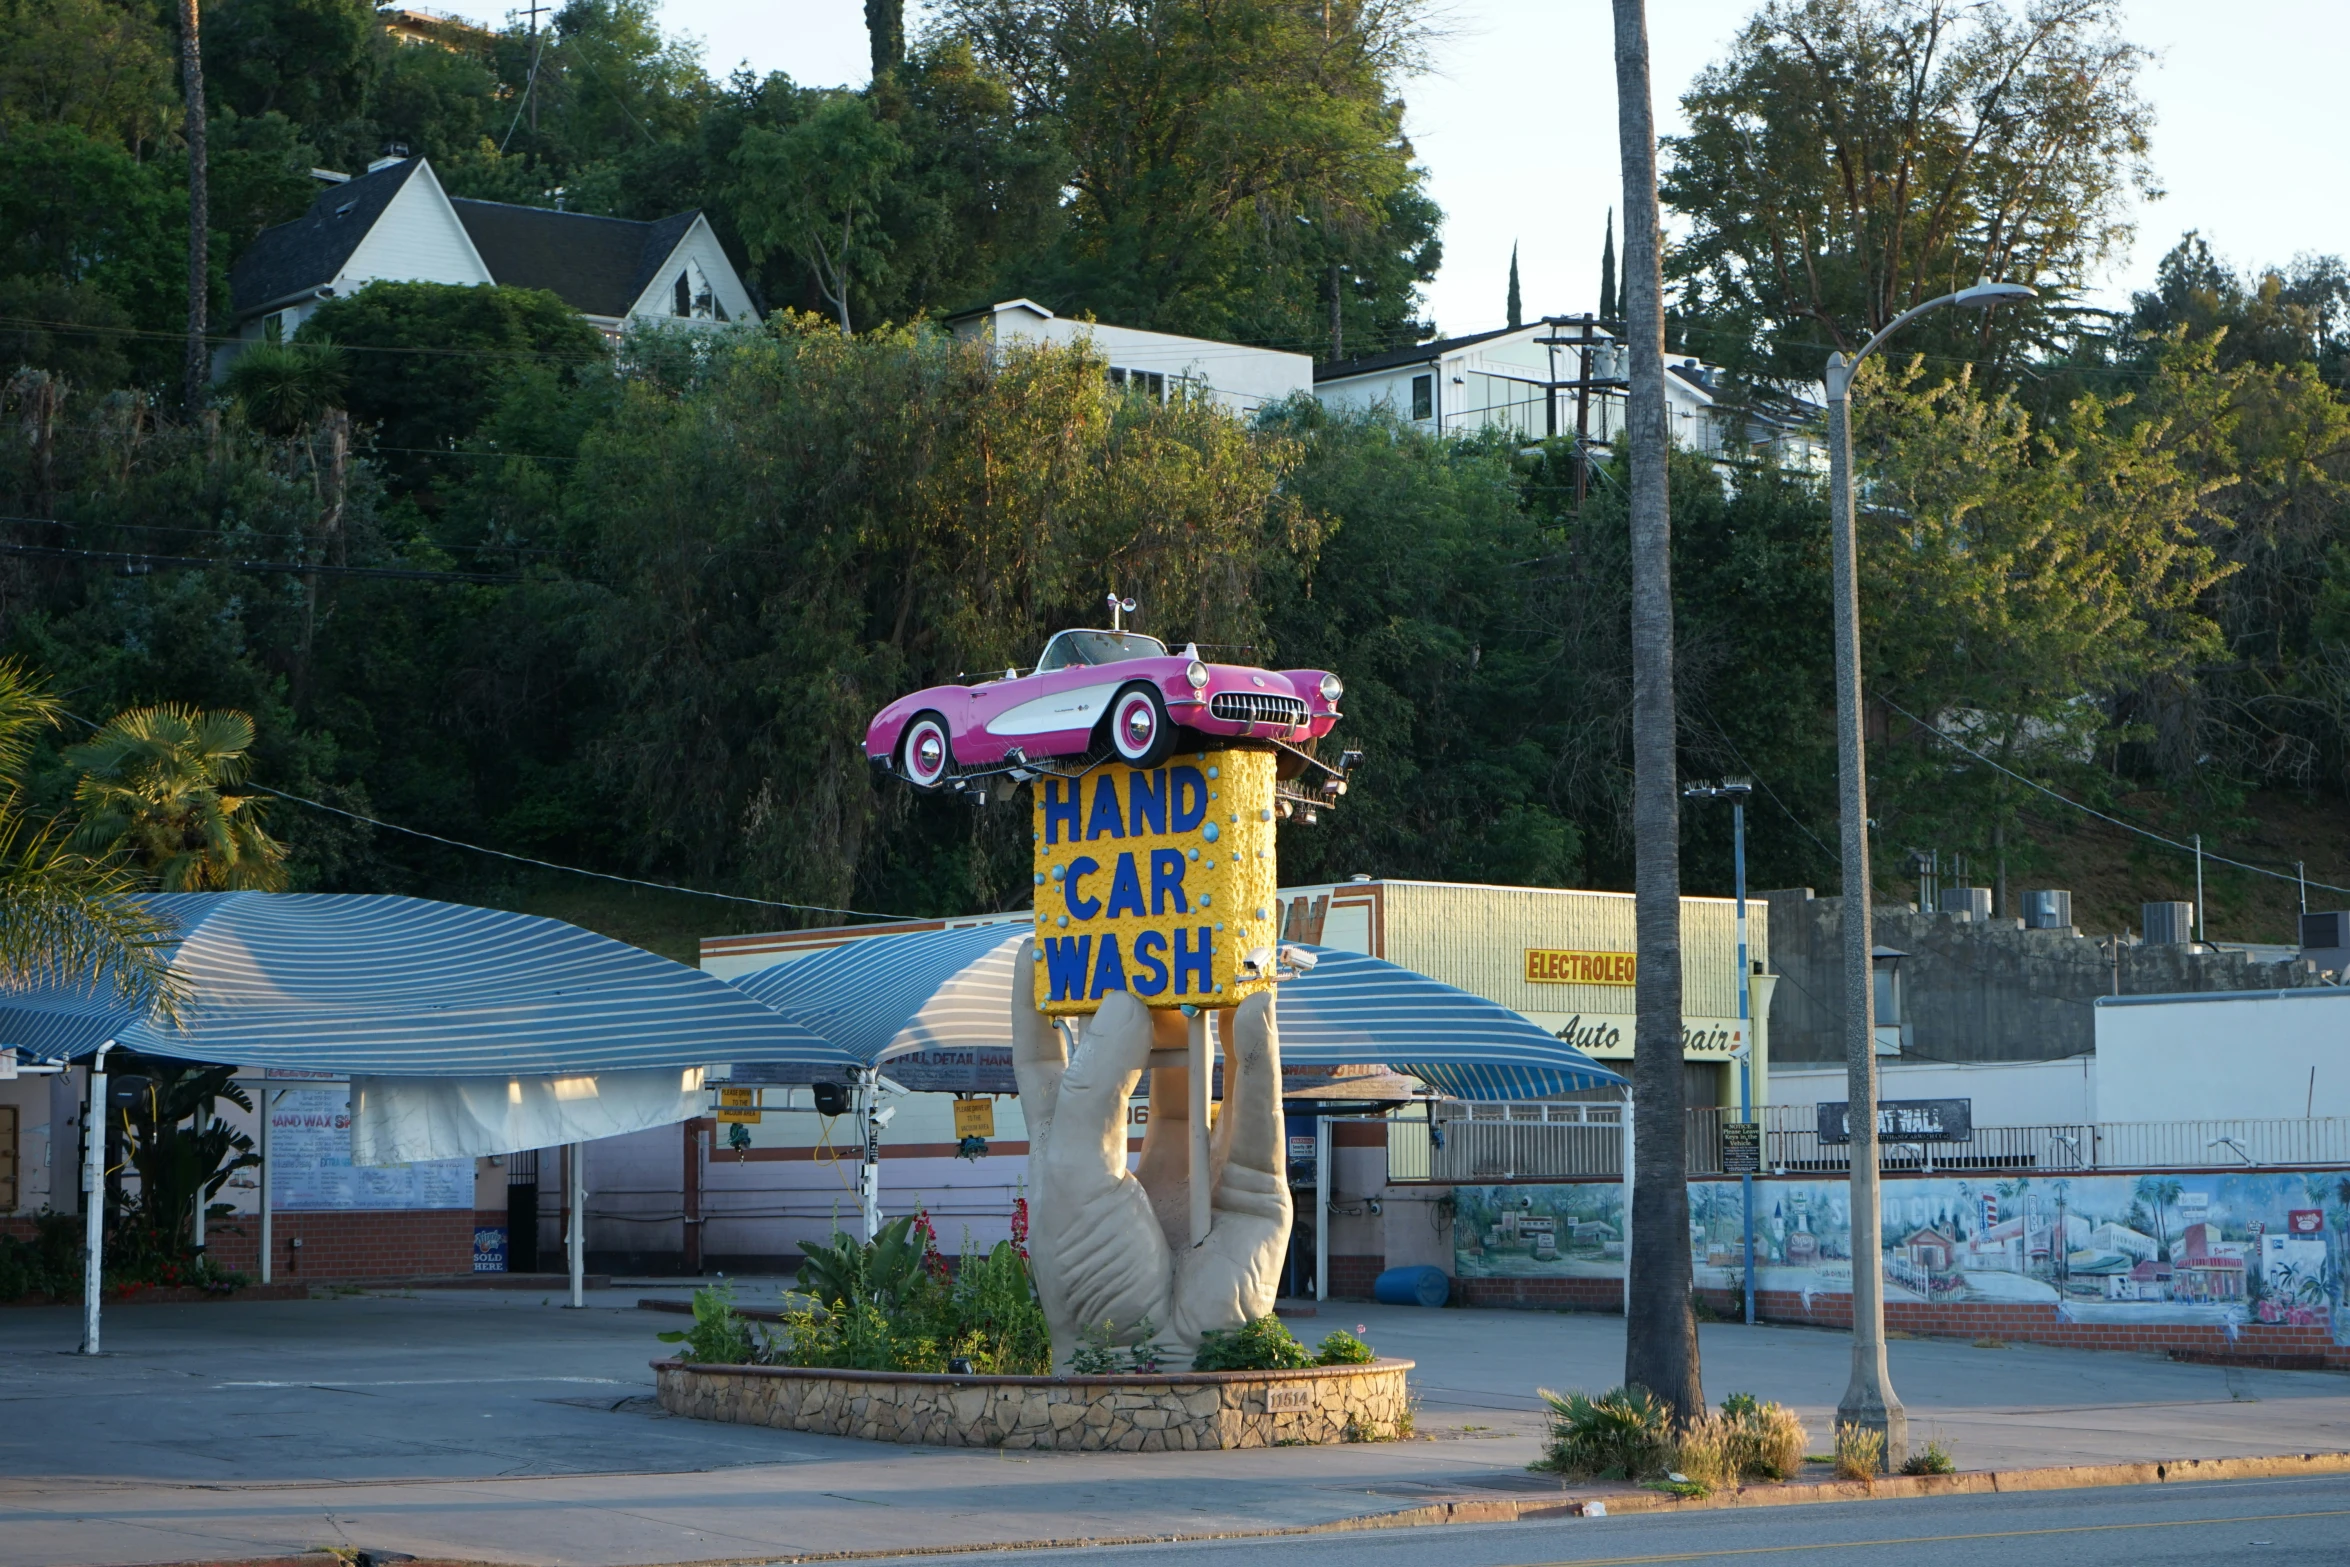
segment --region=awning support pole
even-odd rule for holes
[[[1315,1172],[1316,1211],[1315,1226],[1315,1298],[1318,1302],[1328,1299],[1329,1234],[1331,1201],[1331,1169],[1333,1145],[1330,1119],[1325,1115],[1318,1115],[1315,1124],[1316,1167]]]
[[[274,1254],[272,1200],[271,1123],[277,1096],[264,1081],[258,1097],[261,1112],[259,1131],[260,1164],[258,1176],[259,1226],[259,1276],[263,1285],[272,1282]]]
[[[584,1209],[587,1191],[584,1172],[584,1143],[575,1142],[568,1147],[568,1158],[570,1179],[569,1218],[567,1238],[570,1296],[569,1305],[573,1308],[584,1308]]]
[[[1188,1187],[1190,1242],[1194,1248],[1205,1244],[1212,1222],[1211,1155],[1209,1106],[1215,1047],[1211,1010],[1199,1008],[1188,1019]]]
[[[84,1330],[80,1353],[92,1356],[100,1354],[104,1203],[104,1152],[106,1128],[107,1080],[104,1058],[115,1042],[109,1039],[95,1050],[88,1076],[88,1105],[84,1119],[84,1153],[82,1187],[85,1221],[85,1243],[83,1296]]]
[[[878,1103],[878,1068],[870,1067],[859,1070],[859,1116],[864,1140],[858,1182],[864,1240],[869,1244],[876,1239],[881,1225],[881,1210],[878,1189],[878,1145],[880,1129],[875,1120]]]

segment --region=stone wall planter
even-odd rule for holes
[[[661,1406],[676,1415],[886,1441],[940,1445],[1095,1451],[1161,1451],[1240,1448],[1392,1439],[1406,1413],[1408,1359],[1380,1359],[1368,1364],[1285,1371],[1050,1377],[977,1376],[654,1362]]]

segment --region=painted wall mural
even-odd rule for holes
[[[2350,1171],[2055,1177],[1903,1178],[1882,1185],[1884,1269],[1888,1302],[2048,1304],[2078,1322],[2318,1325],[2330,1327],[2335,1343],[2350,1343],[2350,1311],[2344,1310],[2345,1236],[2350,1233]],[[1455,1270],[1460,1278],[1620,1278],[1624,1272],[1622,1187],[1611,1183],[1458,1187]],[[1755,1183],[1757,1286],[1804,1296],[1849,1294],[1851,1284],[1850,1215],[1845,1182],[1772,1179]],[[1736,1182],[1692,1182],[1690,1189],[1691,1255],[1699,1287],[1738,1288],[1742,1263],[1742,1195]]]

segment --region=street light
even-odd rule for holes
[[[1745,866],[1744,803],[1753,790],[1750,781],[1733,779],[1710,785],[1693,785],[1683,789],[1684,798],[1696,800],[1728,799],[1732,804],[1738,1014],[1741,1042],[1738,1054],[1740,1123],[1751,1126],[1753,1119],[1751,1082],[1754,1046],[1750,1001],[1751,964],[1749,957]],[[1753,1173],[1740,1171],[1743,1217],[1743,1263],[1744,1321],[1748,1326],[1756,1322]]]
[[[1858,614],[1857,565],[1849,397],[1852,376],[1860,362],[1909,321],[1944,306],[1983,308],[2037,298],[2028,286],[1987,280],[1926,302],[1895,317],[1854,355],[1830,354],[1825,375],[1830,452],[1840,824],[1842,854],[1844,1011],[1850,1136],[1850,1240],[1853,1268],[1853,1335],[1851,1380],[1838,1409],[1837,1421],[1882,1433],[1888,1468],[1897,1467],[1907,1453],[1906,1413],[1890,1385],[1885,1346],[1878,1174],[1871,909]]]

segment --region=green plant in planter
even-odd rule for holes
[[[1546,1389],[1538,1390],[1550,1410],[1550,1432],[1545,1454],[1532,1467],[1556,1471],[1571,1477],[1641,1479],[1663,1473],[1673,1450],[1674,1435],[1669,1409],[1644,1388],[1617,1388],[1595,1399],[1579,1391],[1563,1396]]]
[[[686,1345],[681,1358],[691,1363],[718,1365],[761,1364],[771,1359],[765,1337],[735,1311],[732,1284],[697,1289],[692,1300],[694,1323],[692,1329],[658,1333],[659,1342]]]
[[[1278,1318],[1270,1315],[1257,1318],[1234,1330],[1210,1330],[1203,1334],[1192,1367],[1199,1371],[1241,1371],[1303,1369],[1316,1364],[1313,1354],[1304,1347]]]
[[[1375,1360],[1376,1354],[1372,1347],[1349,1331],[1340,1328],[1327,1335],[1317,1348],[1315,1359],[1319,1365],[1343,1365],[1368,1364]]]

